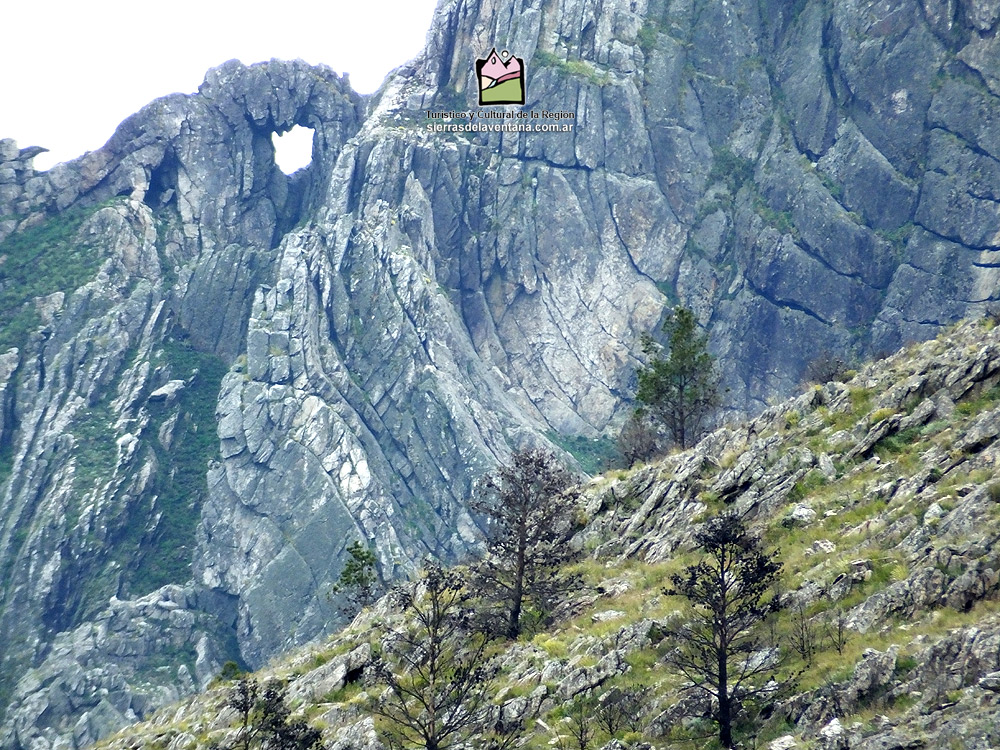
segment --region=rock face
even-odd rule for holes
[[[228,599],[189,587],[168,585],[149,595],[128,601],[111,600],[107,608],[88,622],[56,636],[44,661],[19,682],[11,700],[8,741],[24,743],[41,734],[46,740],[71,737],[76,746],[86,747],[116,728],[136,721],[158,707],[204,687],[218,674],[234,624],[235,609]]]
[[[701,556],[692,538],[707,520],[729,509],[740,514],[784,567],[784,605],[763,628],[760,656],[776,667],[764,680],[795,675],[785,690],[737,710],[748,737],[777,736],[766,747],[835,750],[958,747],[991,750],[1000,744],[1000,611],[1000,475],[1000,330],[991,319],[964,323],[938,340],[916,344],[864,369],[846,383],[830,383],[774,406],[751,421],[718,429],[693,448],[631,470],[611,472],[582,486],[570,545],[584,557],[571,565],[585,579],[582,587],[566,594],[541,632],[497,644],[496,717],[519,720],[527,746],[554,744],[570,730],[564,715],[575,705],[628,708],[615,719],[597,707],[591,715],[603,717],[593,745],[608,750],[703,743],[712,702],[669,658],[684,608],[663,586]],[[346,629],[267,665],[255,678],[284,680],[299,716],[321,724],[326,746],[380,748],[367,701],[382,689],[366,669],[391,633],[414,625],[389,594],[360,613]],[[219,679],[206,690],[122,732],[107,743],[108,750],[207,748],[234,736],[240,724],[218,708],[233,683]],[[791,518],[796,506],[817,511],[806,529]],[[837,537],[838,545],[814,543],[819,532]],[[821,469],[824,455],[835,469],[828,475]],[[943,513],[926,519],[935,504]]]
[[[215,412],[222,376],[244,348],[255,291],[273,275],[277,243],[324,191],[338,150],[359,128],[361,101],[333,74],[295,63],[248,68],[233,63],[211,72],[198,95],[159,100],[125,122],[105,148],[40,175],[30,168],[30,152],[3,142],[5,184],[0,214],[5,217],[2,344],[6,353],[0,357],[0,545],[3,551],[0,692],[13,703],[2,744],[7,747],[46,746],[68,732],[79,747],[172,698],[205,684],[227,658],[240,658],[234,639],[238,601],[225,589],[189,591],[169,617],[151,616],[160,610],[120,603],[168,584],[191,581],[198,520],[209,490],[206,478],[210,462],[219,457]],[[314,127],[317,152],[311,168],[288,179],[274,165],[270,135],[298,123]],[[85,698],[59,699],[96,685],[108,689],[109,706]],[[200,650],[182,676],[174,659],[191,644]],[[109,641],[108,624],[134,619],[119,640]]]
[[[0,140],[0,484],[0,694],[30,702],[26,669],[56,670],[56,639],[105,618],[114,604],[192,581],[190,604],[209,639],[231,628],[233,642],[216,642],[206,662],[237,656],[252,665],[334,627],[338,607],[326,596],[351,540],[371,540],[385,579],[412,569],[427,554],[454,560],[476,546],[477,530],[464,505],[474,480],[514,446],[542,444],[555,433],[593,438],[614,429],[627,410],[639,333],[653,329],[666,305],[682,300],[708,325],[735,411],[755,412],[800,381],[807,363],[824,350],[861,357],[929,336],[961,316],[979,313],[998,297],[1000,233],[997,2],[909,0],[897,3],[620,0],[443,0],[422,55],[366,102],[328,70],[298,63],[228,64],[210,72],[198,94],[158,100],[125,122],[104,148],[40,174],[30,166],[35,150]],[[428,132],[425,112],[475,108],[474,59],[496,45],[527,61],[527,111],[573,112],[573,132]],[[45,748],[90,709],[76,707],[43,727],[18,709],[6,723],[8,746]],[[313,163],[291,177],[275,168],[271,135],[296,125],[314,129]],[[764,469],[750,453],[727,471],[726,494],[754,482]],[[173,696],[192,681],[157,672],[150,678]],[[201,611],[199,590],[228,605]],[[171,642],[173,623],[156,621],[159,642]],[[88,739],[115,725],[121,711],[110,716]],[[40,257],[55,266],[29,275]]]

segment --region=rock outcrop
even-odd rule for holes
[[[76,726],[87,726],[73,742],[80,747],[165,701],[203,685],[227,658],[240,658],[234,643],[236,601],[229,592],[191,591],[180,608],[195,607],[182,617],[138,617],[134,660],[123,667],[101,623],[122,621],[124,602],[167,584],[191,581],[200,511],[208,495],[208,464],[219,455],[215,413],[221,377],[244,348],[255,290],[273,274],[277,243],[321,196],[339,149],[360,127],[361,100],[332,73],[299,64],[265,65],[250,69],[234,63],[211,72],[197,96],[161,99],[126,121],[103,149],[40,174],[30,167],[31,152],[4,141],[3,246],[3,346],[0,389],[0,497],[3,558],[0,692],[18,706],[7,725],[6,747],[28,747],[37,733],[48,745]],[[274,164],[271,134],[301,123],[315,129],[316,155],[309,169],[287,178]],[[205,653],[185,676],[166,666],[188,637]],[[98,684],[107,689],[113,710],[86,697],[69,700],[51,698],[68,684],[81,691]]]
[[[227,64],[209,73],[198,94],[160,99],[126,121],[104,148],[43,173],[30,166],[39,150],[0,140],[0,306],[0,694],[28,701],[26,669],[52,670],[56,641],[103,618],[111,596],[126,601],[185,583],[233,608],[205,612],[204,633],[233,632],[211,652],[255,666],[336,626],[338,607],[326,594],[353,539],[371,540],[385,579],[412,570],[426,554],[455,560],[477,546],[478,532],[465,506],[473,481],[513,447],[611,434],[628,410],[639,334],[655,328],[665,306],[680,301],[696,310],[721,361],[733,412],[756,413],[800,382],[808,363],[824,350],[860,358],[934,335],[959,317],[980,314],[998,298],[1000,233],[997,3],[978,0],[885,3],[646,0],[443,0],[422,54],[366,101],[329,70],[299,63]],[[526,59],[528,112],[572,112],[572,132],[429,132],[426,113],[477,108],[473,58],[496,45]],[[811,469],[830,473],[821,453],[782,456],[801,476],[770,473],[775,440],[741,454],[709,490],[725,500],[790,491]],[[313,162],[291,177],[274,166],[271,136],[297,125],[314,130]],[[48,748],[89,709],[77,707],[33,735],[29,719],[17,724],[18,747]],[[924,581],[925,596],[960,599],[989,584],[978,569],[961,584]],[[644,503],[680,517],[697,501],[662,485]],[[626,526],[622,531],[652,557],[668,555],[676,540]],[[909,415],[851,445],[864,458]],[[157,678],[171,696],[190,688],[173,673]],[[961,395],[945,390],[934,403],[935,414]],[[987,420],[970,447],[992,440]],[[699,472],[689,455],[675,469]]]
[[[980,320],[864,368],[852,380],[816,386],[745,423],[720,428],[690,450],[636,468],[595,478],[581,489],[578,526],[568,542],[583,554],[572,566],[585,585],[566,595],[547,627],[527,638],[497,643],[496,715],[519,720],[528,745],[554,744],[573,729],[575,707],[588,705],[594,747],[651,749],[704,741],[711,701],[669,657],[686,604],[663,589],[675,574],[699,558],[692,535],[706,520],[729,509],[741,514],[784,566],[783,610],[765,626],[763,658],[773,660],[777,678],[793,677],[786,689],[740,708],[740,731],[777,750],[801,747],[847,750],[960,746],[988,750],[1000,743],[1000,614],[1000,477],[997,470],[1000,400],[1000,326]],[[327,746],[380,748],[368,701],[384,688],[367,668],[386,633],[409,625],[387,595],[342,632],[269,666],[256,678],[284,680],[301,716],[322,725]],[[125,731],[104,746],[110,750],[149,746],[204,748],[233,734],[236,724],[217,708],[232,685],[222,683]],[[617,701],[628,708],[605,723],[598,708]],[[805,526],[793,514],[806,506],[816,513]]]

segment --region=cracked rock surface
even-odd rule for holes
[[[640,333],[654,329],[666,305],[683,302],[707,325],[735,412],[756,413],[800,381],[808,363],[824,350],[860,358],[934,335],[957,318],[981,314],[1000,295],[1000,79],[996,1],[825,2],[644,0],[442,0],[422,55],[393,74],[375,97],[362,98],[330,70],[298,63],[226,64],[210,72],[197,94],[159,99],[124,122],[105,147],[43,173],[31,167],[38,149],[0,140],[0,242],[11,263],[50,236],[68,276],[4,309],[0,360],[0,695],[15,696],[3,730],[11,748],[81,747],[129,719],[128,711],[54,701],[46,714],[21,709],[73,669],[100,670],[114,659],[98,638],[84,652],[53,644],[169,584],[191,587],[182,604],[208,642],[203,671],[235,656],[252,666],[336,627],[339,606],[327,596],[351,540],[371,540],[385,579],[412,571],[426,555],[455,560],[477,547],[478,530],[465,505],[475,479],[515,447],[547,444],[554,433],[592,438],[613,433],[629,409]],[[496,44],[527,60],[529,110],[574,112],[572,133],[429,133],[424,110],[476,109],[472,58]],[[312,165],[288,177],[275,166],[271,136],[297,124],[314,129]],[[140,678],[121,670],[120,695],[145,679],[171,695],[196,688],[203,675],[150,664]],[[761,465],[749,456],[732,467],[719,493],[734,495],[760,478]],[[150,619],[151,643],[174,643],[174,621]],[[65,728],[87,719],[78,739]]]

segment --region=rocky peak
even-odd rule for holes
[[[326,596],[353,539],[372,543],[385,579],[414,570],[426,555],[455,560],[478,546],[478,530],[465,505],[475,479],[516,446],[608,442],[629,407],[639,334],[654,329],[665,307],[682,301],[708,326],[736,414],[757,414],[798,385],[808,363],[824,350],[859,358],[932,336],[962,316],[977,316],[998,298],[996,2],[907,0],[901,3],[614,0],[445,0],[438,8],[425,51],[366,101],[329,70],[299,63],[227,64],[209,73],[198,94],[160,99],[125,121],[105,147],[43,173],[31,168],[32,149],[0,144],[0,256],[6,257],[0,356],[0,688],[37,707],[65,685],[49,658],[70,658],[114,677],[122,707],[143,679],[174,693],[207,680],[216,657],[193,661],[187,678],[155,666],[154,646],[138,667],[88,637],[84,651],[52,650],[56,640],[81,632],[115,608],[172,585],[192,587],[184,602],[219,656],[238,656],[253,666],[338,626],[337,605]],[[428,132],[426,110],[475,109],[474,59],[496,46],[526,60],[528,112],[572,113],[572,132]],[[19,746],[50,747],[86,714],[105,730],[130,716],[125,708],[98,722],[90,704],[12,714]],[[271,135],[297,125],[314,129],[313,162],[289,177],[274,165]],[[756,451],[738,460],[731,495],[762,470]],[[171,620],[148,643],[174,644]],[[45,691],[25,672],[49,669]],[[159,391],[175,380],[186,384],[169,399]]]

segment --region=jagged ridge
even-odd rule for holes
[[[997,4],[988,0],[879,2],[591,2],[583,0],[445,1],[439,8],[424,54],[366,102],[330,71],[297,63],[229,64],[209,73],[198,94],[162,99],[126,121],[105,148],[42,174],[31,169],[32,150],[0,141],[0,237],[12,243],[80,209],[87,217],[58,258],[93,253],[54,289],[26,290],[17,349],[0,353],[0,440],[2,587],[0,696],[37,691],[37,701],[6,722],[5,736],[44,747],[63,735],[78,747],[174,695],[207,683],[220,661],[236,654],[254,666],[337,625],[336,604],[324,596],[352,537],[372,538],[386,577],[410,571],[426,553],[453,560],[478,543],[475,525],[463,506],[473,480],[514,445],[544,444],[550,437],[609,435],[627,410],[637,332],[653,329],[664,305],[683,300],[709,325],[735,408],[754,412],[796,385],[808,360],[824,348],[862,356],[928,335],[997,299]],[[497,43],[527,60],[529,108],[573,111],[575,133],[440,135],[424,131],[424,109],[462,107],[475,99],[471,59]],[[218,446],[182,464],[208,467],[190,499],[177,504],[174,460],[165,445],[204,426],[194,416],[218,356],[227,369],[217,393]],[[174,588],[155,591],[183,623],[126,619],[137,653],[100,638],[65,652],[56,647],[134,607],[146,613],[149,561],[163,559],[165,539],[182,540],[170,553]],[[316,130],[313,165],[291,178],[274,168],[270,135],[296,124]],[[161,666],[192,617],[207,640],[192,679]],[[92,684],[58,676],[57,651],[67,676],[81,667]],[[160,392],[182,382],[193,403]],[[41,688],[23,674],[51,667]],[[74,696],[49,701],[47,690]]]

